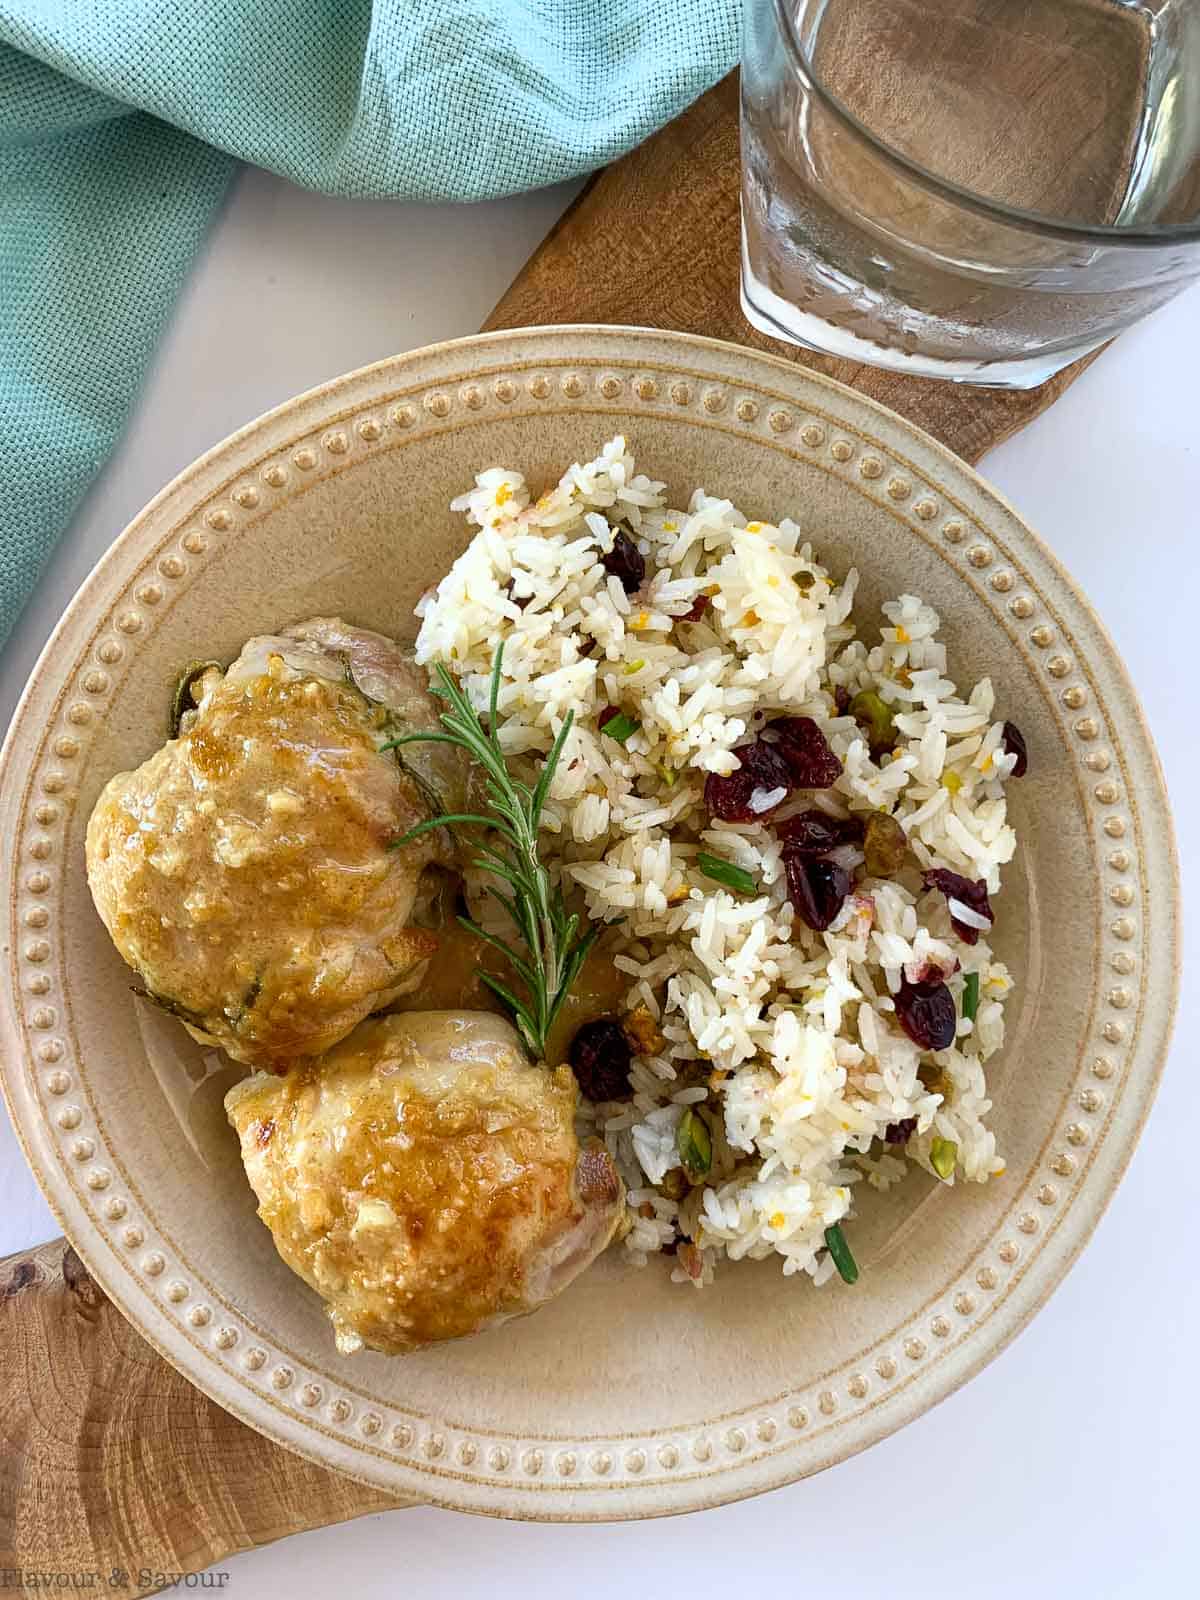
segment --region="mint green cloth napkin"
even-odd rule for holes
[[[0,0],[0,641],[6,637],[53,543],[114,443],[191,260],[241,158],[304,185],[341,196],[473,200],[546,184],[600,166],[630,148],[682,109],[734,64],[739,0],[213,0]]]

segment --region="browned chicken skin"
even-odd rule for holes
[[[509,1022],[482,1012],[414,1012],[366,1021],[319,1063],[302,1063],[282,1077],[258,1075],[232,1088],[225,1101],[229,1118],[239,1133],[245,1168],[281,1257],[326,1300],[339,1349],[347,1353],[363,1345],[392,1354],[473,1333],[536,1308],[565,1288],[610,1242],[623,1214],[622,1184],[606,1151],[579,1146],[573,1126],[577,1094],[570,1071],[530,1065]]]
[[[88,822],[87,865],[93,899],[119,950],[154,999],[178,1016],[194,1037],[263,1072],[234,1087],[225,1103],[261,1213],[283,1260],[326,1300],[339,1348],[400,1352],[472,1333],[536,1308],[559,1292],[606,1247],[624,1214],[623,1186],[606,1151],[580,1147],[573,1127],[577,1095],[570,1069],[530,1065],[508,1021],[475,1011],[423,1011],[363,1020],[418,988],[439,940],[416,922],[435,916],[454,846],[447,830],[436,829],[396,851],[392,841],[435,811],[467,809],[468,763],[445,744],[381,748],[399,733],[436,728],[439,708],[411,659],[391,641],[332,619],[313,619],[279,635],[250,640],[227,672],[214,666],[196,679],[176,737],[135,771],[112,779]]]
[[[398,731],[436,726],[438,710],[421,673],[391,640],[319,618],[280,637],[251,640],[226,674],[214,667],[198,680],[179,735],[132,773],[119,774],[104,790],[90,820],[87,838],[88,878],[96,905],[119,950],[151,995],[180,1018],[195,1037],[252,1066],[274,1067],[328,1049],[365,1017],[416,985],[437,942],[429,933],[409,924],[429,866],[449,859],[450,838],[438,830],[397,851],[388,846],[439,803],[456,806],[465,780],[465,763],[443,745],[407,747],[432,754],[401,761],[379,748]]]

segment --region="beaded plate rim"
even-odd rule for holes
[[[1091,1233],[1132,1152],[1165,1058],[1179,979],[1178,872],[1165,789],[1148,730],[1115,648],[1072,581],[1006,502],[945,448],[887,409],[803,367],[695,336],[584,326],[486,335],[429,347],[363,369],[290,401],[219,444],[162,490],[116,542],[78,592],[35,667],[0,758],[0,809],[17,850],[0,865],[0,891],[10,903],[10,943],[0,1080],[20,1142],[49,1203],[97,1281],[155,1348],[228,1410],[284,1445],[387,1490],[465,1509],[560,1521],[645,1516],[727,1502],[802,1477],[875,1442],[959,1386],[990,1360],[1043,1304]],[[1079,751],[1077,778],[1098,870],[1096,961],[1108,970],[1089,999],[1095,1053],[1072,1084],[1026,1185],[981,1253],[919,1314],[809,1387],[676,1428],[592,1438],[508,1434],[410,1413],[303,1361],[239,1315],[181,1259],[104,1135],[82,1064],[62,1033],[56,1002],[69,1013],[69,980],[53,938],[54,832],[72,819],[57,797],[144,631],[170,612],[171,592],[202,575],[206,556],[290,497],[408,439],[466,428],[497,409],[535,415],[549,406],[581,415],[674,414],[821,464],[934,547],[997,619],[1043,683],[1064,739]],[[1148,879],[1169,890],[1150,911]],[[1144,760],[1145,772],[1131,773],[1130,751]]]

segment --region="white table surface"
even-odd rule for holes
[[[828,1593],[842,1600],[950,1596],[995,1600],[1200,1594],[1192,1440],[1200,1431],[1200,1273],[1196,1257],[1199,997],[1187,980],[1171,1062],[1145,1135],[1117,1197],[1069,1279],[1013,1347],[965,1389],[900,1434],[818,1478],[727,1509],[636,1526],[529,1526],[416,1508],[312,1533],[228,1560],[225,1592],[240,1600],[329,1595],[427,1597],[630,1597]],[[0,725],[6,725],[27,674],[65,604],[103,550],[148,498],[197,454],[258,413],[321,381],[399,350],[474,330],[572,194],[571,186],[470,209],[339,202],[308,195],[257,172],[240,181],[176,315],[122,445],[52,557],[36,595],[0,658]],[[1200,290],[1123,337],[1050,412],[987,459],[984,469],[1064,560],[1108,623],[1142,696],[1174,796],[1186,896],[1200,894],[1200,813],[1192,796],[1200,783],[1200,698],[1181,670],[1194,642],[1200,581],[1200,486],[1195,365],[1200,346]],[[0,1114],[0,1257],[58,1233]]]

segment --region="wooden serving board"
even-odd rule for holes
[[[1029,392],[976,388],[901,374],[785,345],[754,330],[742,315],[739,302],[740,236],[737,74],[731,74],[653,138],[591,179],[487,319],[485,329],[572,322],[634,324],[720,338],[791,359],[855,388],[915,422],[971,463],[1046,410],[1100,352],[1076,363]]]
[[[113,1591],[134,1596],[154,1587],[153,1574],[198,1572],[237,1552],[297,1532],[405,1504],[303,1460],[259,1436],[192,1387],[145,1343],[98,1289],[69,1245],[62,1239],[0,1262],[0,1571],[125,1573],[127,1582]],[[738,170],[736,81],[731,76],[639,149],[592,179],[486,321],[489,329],[549,322],[627,323],[679,329],[753,345],[813,366],[896,408],[973,462],[1053,403],[1085,363],[1029,393],[972,390],[906,377],[777,345],[748,328],[738,309]]]

